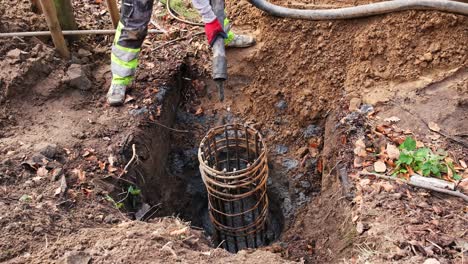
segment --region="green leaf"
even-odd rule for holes
[[[421,167],[421,168],[423,176],[429,176],[431,171],[431,163],[429,162],[424,163]]]
[[[429,148],[421,148],[417,150],[414,155],[416,160],[421,161],[422,161],[426,160],[429,156],[430,152],[431,152]]]
[[[115,207],[118,209],[120,209],[125,205],[121,202],[117,203],[116,202]]]
[[[135,196],[140,195],[141,191],[140,189],[136,188],[135,188],[132,186],[131,185],[128,189],[128,192],[133,195]]]
[[[400,149],[404,149],[410,151],[412,151],[416,149],[416,142],[413,138],[409,137],[407,137],[404,142],[400,145]]]
[[[439,166],[432,164],[431,165],[431,171],[434,175],[439,176],[441,175],[441,172]]]
[[[461,177],[462,176],[456,173],[454,173],[452,177],[453,179],[458,181],[464,179]]]
[[[32,201],[32,197],[26,194],[25,194],[21,196],[19,200],[19,201],[24,202],[30,202]]]
[[[414,158],[410,155],[405,153],[401,153],[398,161],[402,163],[403,164],[405,164],[409,165],[413,162]]]

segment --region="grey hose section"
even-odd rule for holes
[[[381,2],[357,6],[333,9],[313,10],[288,8],[272,4],[266,0],[246,0],[259,9],[266,12],[271,15],[281,17],[311,20],[332,20],[356,18],[365,17],[407,10],[436,10],[464,15],[468,15],[468,4],[449,0],[398,0]]]

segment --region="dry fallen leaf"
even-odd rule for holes
[[[353,168],[358,168],[363,167],[362,161],[363,162],[361,158],[359,157],[355,157],[353,166],[355,167]]]
[[[386,171],[387,169],[387,168],[384,162],[379,160],[380,161],[375,162],[374,165],[374,170],[377,172],[382,173]]]
[[[108,171],[111,172],[116,172],[118,169],[115,167],[111,165],[108,166]]]
[[[131,96],[127,95],[125,101],[124,102],[125,104],[131,102],[135,100],[135,98]]]
[[[77,168],[72,171],[72,172],[76,174],[78,178],[79,182],[83,183],[84,181],[85,183],[86,177],[86,172],[81,169],[82,168]]]
[[[384,120],[385,122],[394,123],[399,122],[401,119],[399,117],[393,116],[392,117],[386,118]]]
[[[387,192],[392,192],[394,190],[394,186],[392,184],[388,183],[382,183],[381,185],[383,189]]]
[[[367,151],[364,149],[360,147],[356,147],[354,150],[354,152],[357,156],[362,157],[366,157],[367,155]]]
[[[195,115],[198,116],[203,115],[204,111],[202,107],[199,107],[196,112]]]
[[[434,122],[429,122],[428,125],[429,129],[433,131],[438,132],[441,130],[439,126]]]
[[[108,161],[110,166],[114,166],[115,162],[116,161],[114,156],[112,154],[108,157]]]
[[[370,179],[361,179],[359,183],[362,187],[366,186],[370,184]]]
[[[358,139],[355,143],[355,146],[358,147],[365,149],[366,147],[366,146],[363,139],[362,138]]]
[[[388,143],[386,148],[386,152],[387,152],[389,158],[393,160],[396,159],[398,159],[400,155],[400,151],[399,150],[395,145]]]
[[[459,160],[460,165],[465,169],[467,168],[467,165],[464,160]]]
[[[48,172],[48,170],[44,167],[40,167],[37,171],[37,176],[42,177],[43,177],[47,176]]]
[[[99,167],[101,171],[104,171],[106,166],[106,162],[98,161]]]

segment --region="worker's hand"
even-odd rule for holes
[[[205,31],[207,39],[210,45],[212,46],[217,38],[219,36],[223,38],[227,38],[227,34],[224,32],[223,28],[218,19],[214,19],[212,22],[208,23],[205,24]]]

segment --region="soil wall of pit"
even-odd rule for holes
[[[156,96],[157,98],[155,107],[160,114],[155,121],[142,121],[138,128],[125,137],[126,139],[123,143],[123,154],[126,160],[130,161],[135,154],[137,158],[133,165],[129,171],[130,178],[137,179],[136,183],[142,191],[143,202],[152,205],[160,204],[158,215],[171,215],[179,210],[180,203],[177,199],[183,197],[183,193],[179,193],[183,186],[183,182],[173,175],[166,169],[166,165],[170,151],[171,143],[170,134],[175,132],[170,129],[174,123],[179,102],[183,83],[182,78],[185,72],[185,67],[181,66],[173,75],[167,85],[161,86]],[[136,153],[133,153],[133,146],[135,146]]]

